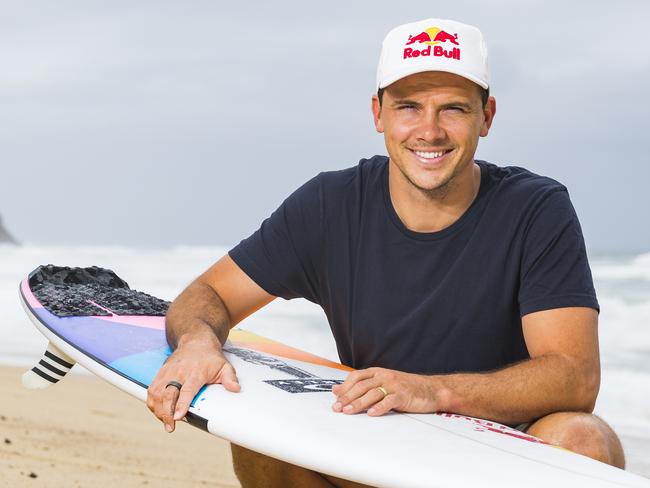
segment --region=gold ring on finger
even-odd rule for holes
[[[384,398],[388,395],[388,393],[386,389],[381,386],[380,386],[376,388],[378,390],[383,394]]]

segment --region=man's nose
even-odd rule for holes
[[[446,138],[446,133],[443,127],[441,126],[438,113],[432,111],[423,114],[419,129],[418,138],[427,142],[438,141]]]

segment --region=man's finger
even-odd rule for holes
[[[179,396],[181,392],[180,392],[179,388],[173,385],[168,385],[163,392],[162,413],[161,419],[165,425],[165,430],[169,433],[173,432],[175,428],[175,423],[174,414]]]
[[[198,392],[203,387],[203,382],[194,378],[189,378],[183,385],[178,396],[173,413],[174,420],[181,420],[187,413],[192,401]]]
[[[341,412],[344,406],[357,397],[347,397],[349,391],[354,388],[357,383],[373,377],[375,373],[370,369],[365,370],[357,370],[350,373],[342,384],[338,385],[332,389],[333,393],[337,396],[336,402],[332,405],[332,409],[337,412]]]
[[[337,401],[343,408],[350,403],[362,397],[367,393],[374,388],[378,386],[377,382],[375,378],[371,378],[367,379],[361,380],[356,383],[345,393],[338,396]]]
[[[375,387],[369,390],[363,395],[345,406],[344,406],[342,411],[347,414],[355,414],[365,410],[383,400],[384,400],[384,393],[380,389]]]
[[[160,409],[159,405],[162,403],[164,391],[164,383],[162,386],[159,381],[156,377],[149,386],[147,390],[147,397],[146,404],[149,409],[156,417],[160,419],[160,416],[158,410]]]
[[[147,391],[147,397],[146,404],[149,410],[153,413],[155,412],[155,402],[153,398],[152,390],[152,386],[151,384]]]
[[[374,371],[371,369],[366,369],[364,370],[359,370],[351,372],[347,377],[343,383],[338,386],[337,391],[338,396],[345,395],[354,385],[360,381],[374,377]]]
[[[239,392],[241,389],[234,367],[230,363],[226,363],[223,367],[221,373],[221,382],[226,390],[233,392]]]
[[[385,414],[396,408],[399,402],[397,395],[389,394],[381,401],[371,407],[367,412],[369,416],[380,416]]]

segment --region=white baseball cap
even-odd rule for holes
[[[442,71],[456,74],[465,77],[486,89],[490,86],[487,45],[481,31],[476,27],[451,20],[429,18],[421,21],[401,25],[391,30],[384,39],[377,72],[377,89],[381,89],[409,75],[427,71]]]

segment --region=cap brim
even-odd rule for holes
[[[437,71],[446,72],[463,77],[477,84],[484,89],[488,89],[489,85],[486,81],[476,76],[461,70],[451,70],[442,66],[428,69],[415,69],[411,68],[407,70],[402,70],[396,71],[385,77],[382,82],[378,87],[378,89],[382,89],[399,80],[408,76],[422,72]]]

